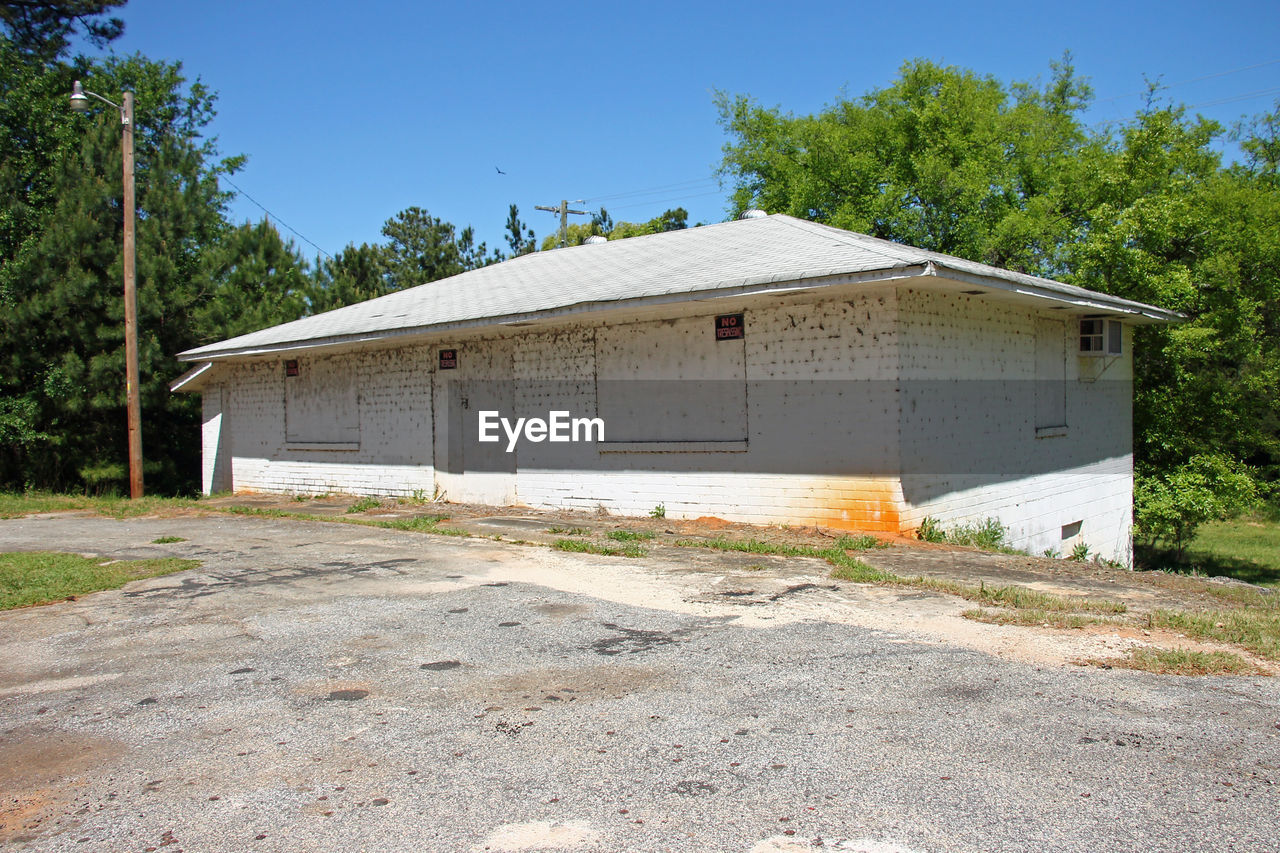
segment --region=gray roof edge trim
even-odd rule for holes
[[[185,390],[194,391],[199,388],[186,388],[186,386],[191,385],[194,381],[213,367],[213,362],[209,361],[204,361],[184,373],[172,382],[169,386],[170,392],[177,392]]]
[[[213,350],[203,347],[179,353],[176,358],[185,361],[222,361],[227,359],[298,352],[347,345],[354,345],[485,328],[498,328],[508,324],[564,318],[611,309],[639,308],[744,296],[765,295],[772,292],[918,277],[927,274],[925,264],[914,264],[853,273],[788,276],[769,275],[739,281],[714,288],[651,295],[622,300],[592,301],[538,311],[463,320],[439,324],[314,338],[248,347]]]
[[[1188,317],[1178,312],[1081,288],[1092,300],[1072,290],[1059,289],[1055,280],[973,262],[990,269],[990,273],[976,273],[948,264],[946,255],[819,223],[784,215],[780,219],[793,227],[843,240],[849,245],[867,247],[869,243],[884,256],[926,265],[926,275],[939,275],[937,269],[946,269],[946,274],[941,277],[981,284],[1008,292],[1052,299],[1077,306],[1126,313],[1142,324],[1171,324],[1185,321]]]
[[[1187,319],[1183,314],[1163,308],[1087,290],[1088,298],[1072,292],[1058,290],[1050,286],[1031,284],[995,275],[982,275],[955,268],[932,259],[926,266],[934,268],[926,274],[958,281],[979,284],[1012,293],[1023,294],[1052,300],[1086,308],[1115,311],[1142,318],[1149,324],[1166,324],[1182,322]],[[1052,279],[1036,279],[1052,285]]]

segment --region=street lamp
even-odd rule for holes
[[[70,104],[73,111],[84,113],[90,107],[89,96],[118,109],[122,123],[123,178],[123,256],[128,444],[131,498],[136,499],[143,497],[143,485],[137,327],[135,243],[135,211],[133,110],[135,94],[127,91],[123,93],[123,105],[119,105],[91,91],[85,90],[77,79],[73,85]]]

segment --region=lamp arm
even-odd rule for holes
[[[82,89],[83,93],[93,97],[104,103],[113,107],[119,111],[122,119],[122,124],[129,124],[129,119],[125,111],[124,107],[90,90]]]

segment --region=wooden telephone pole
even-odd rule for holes
[[[559,206],[555,207],[535,205],[535,209],[560,214],[559,247],[567,247],[568,231],[568,217],[570,214],[575,215],[590,215],[589,211],[571,210],[567,206],[571,203],[567,200],[562,200]],[[581,203],[582,200],[578,200],[573,203]]]
[[[142,457],[136,283],[134,115],[134,92],[124,92],[122,104],[118,104],[96,93],[84,89],[80,81],[73,82],[70,106],[74,112],[83,113],[89,110],[91,97],[117,109],[121,117],[122,131],[123,191],[123,261],[126,373],[126,393],[130,494],[135,499],[143,497],[143,461]]]
[[[144,493],[141,433],[140,388],[137,318],[136,275],[134,145],[134,92],[124,92],[122,109],[123,187],[124,230],[123,235],[124,297],[126,360],[126,392],[130,494],[133,499],[142,498]]]

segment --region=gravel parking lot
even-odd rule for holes
[[[200,559],[203,567],[59,604],[0,613],[0,846],[41,851],[393,850],[770,851],[1277,850],[1280,846],[1280,691],[1270,678],[1183,678],[1065,665],[1051,653],[1057,634],[987,625],[948,629],[965,605],[938,594],[835,583],[819,560],[773,560],[763,567],[704,553],[627,560],[497,542],[282,519],[229,516],[117,520],[67,514],[0,521],[0,550],[63,550],[119,558],[171,555]]]

